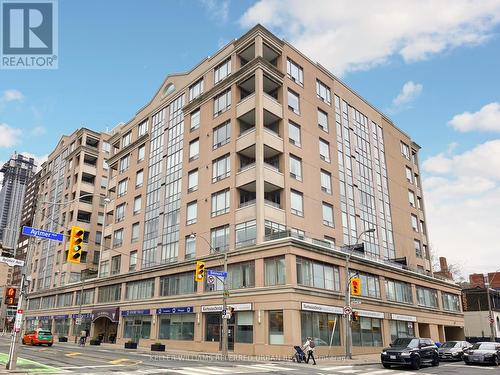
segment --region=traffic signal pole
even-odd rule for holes
[[[224,316],[222,316],[222,355],[224,360],[228,360],[228,319]],[[227,316],[227,277],[223,279],[223,306],[222,310]],[[227,250],[224,254],[224,272],[227,272]]]
[[[6,364],[6,369],[11,370],[15,370],[17,362],[17,355],[19,344],[19,338],[22,333],[22,319],[20,327],[14,326],[14,331],[11,336],[11,339],[9,351],[9,358]],[[26,277],[25,273],[23,271],[21,282],[20,293],[17,306],[16,313],[16,320],[20,310],[23,310],[24,297],[25,293]]]
[[[346,356],[345,354],[346,359],[352,359],[352,339],[351,318],[351,314],[345,314],[346,338]],[[345,275],[345,306],[350,306],[350,276],[349,265],[351,252],[350,247],[346,256]]]

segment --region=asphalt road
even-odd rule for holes
[[[217,361],[216,357],[188,358],[182,358],[165,354],[153,355],[132,351],[126,351],[120,348],[114,349],[91,346],[79,347],[71,343],[55,343],[53,347],[22,346],[19,355],[19,370],[29,369],[31,374],[102,374],[125,375],[157,374],[174,375],[219,375],[242,374],[295,374],[336,375],[350,374],[371,375],[427,375],[431,374],[458,375],[476,375],[500,374],[500,368],[485,366],[467,366],[462,363],[443,363],[438,367],[425,367],[418,371],[403,369],[385,369],[380,365],[353,366],[335,365],[328,365],[318,362],[317,366],[287,362],[250,362],[246,361],[230,362]],[[9,342],[8,337],[2,337],[0,341],[0,362],[4,363],[8,352]],[[0,370],[0,374],[8,372]]]

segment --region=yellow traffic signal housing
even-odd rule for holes
[[[354,296],[360,296],[361,294],[361,283],[360,278],[352,278],[351,281],[351,294]]]
[[[84,232],[84,228],[76,226],[72,226],[71,231],[69,245],[67,261],[71,263],[80,263],[81,258],[82,254],[83,240]]]
[[[205,263],[201,261],[197,261],[196,264],[195,279],[197,282],[201,282],[204,281],[205,271]]]

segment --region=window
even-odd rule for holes
[[[282,224],[277,223],[267,220],[265,220],[265,236],[274,239],[273,236],[274,235],[285,232],[286,230],[286,226]]]
[[[122,245],[123,241],[123,229],[119,229],[119,230],[114,231],[113,238],[113,247],[118,247]]]
[[[137,262],[137,256],[138,252],[136,250],[131,252],[130,251],[129,262],[129,271],[134,271],[136,270]]]
[[[442,296],[443,309],[448,311],[461,312],[460,307],[459,296],[454,294],[444,293],[443,291]]]
[[[94,304],[94,299],[95,289],[87,289],[83,291],[83,297],[82,304],[86,305],[90,304]],[[80,303],[80,297],[81,291],[77,291],[75,297],[75,305],[79,305]]]
[[[256,243],[256,221],[253,220],[235,225],[236,248],[252,245]]]
[[[424,235],[426,234],[425,225],[424,221],[422,220],[420,220],[420,229],[421,233],[425,234]]]
[[[219,115],[229,109],[231,105],[231,91],[232,90],[228,89],[214,98],[214,117],[215,117]]]
[[[410,150],[409,146],[405,143],[401,141],[400,146],[401,144],[401,152],[404,157],[408,160],[410,160]]]
[[[196,139],[189,143],[189,161],[192,161],[198,159],[199,155],[199,139]]]
[[[148,299],[153,297],[154,293],[154,279],[146,279],[148,280],[143,280],[128,282],[126,285],[126,295],[124,299],[129,300]]]
[[[253,287],[255,286],[255,265],[253,261],[252,261],[228,265],[228,269],[227,286],[228,289],[239,289]],[[223,284],[218,278],[214,284],[209,284],[205,283],[205,291],[223,291]],[[219,267],[215,270],[221,271],[223,269]]]
[[[422,252],[421,245],[420,241],[415,239],[414,241],[414,245],[415,251],[416,256],[421,258],[422,256]]]
[[[318,262],[305,258],[297,257],[297,261],[296,265],[297,269],[297,281],[299,285],[307,286],[324,289],[338,291],[340,290],[340,276],[338,267]]]
[[[190,130],[194,130],[200,127],[200,109],[196,109],[198,110],[193,111],[190,116],[191,122],[190,126]]]
[[[108,177],[104,176],[103,176],[101,178],[101,187],[103,188],[107,188],[108,184]]]
[[[221,81],[230,74],[231,74],[231,62],[230,58],[229,58],[217,66],[214,71],[214,84],[216,84]]]
[[[323,131],[328,132],[328,117],[327,113],[319,109],[318,109],[317,113],[318,121],[318,125]]]
[[[290,59],[287,59],[287,74],[290,79],[302,86],[303,86],[303,70],[300,66]]]
[[[105,277],[109,276],[109,260],[105,260],[107,261],[102,261],[100,265],[100,269],[99,273],[100,277]]]
[[[196,237],[186,236],[185,243],[185,258],[188,259],[195,257],[196,251]]]
[[[134,223],[131,228],[131,243],[137,242],[139,240],[140,224],[141,223]]]
[[[121,284],[115,284],[117,285],[103,286],[99,287],[98,290],[98,303],[113,302],[119,301],[121,296]]]
[[[292,155],[290,155],[290,176],[300,181],[302,181],[302,164],[301,159]]]
[[[409,200],[410,206],[415,207],[415,195],[413,191],[409,190],[408,193]]]
[[[413,299],[412,295],[411,284],[400,281],[385,279],[386,298],[391,301],[394,301],[404,303],[413,304]]]
[[[143,170],[141,170],[136,173],[136,188],[138,188],[142,186],[143,184]]]
[[[419,175],[415,173],[414,176],[415,181],[415,185],[418,187],[420,186],[419,177]]]
[[[414,337],[415,333],[414,332],[414,323],[405,321],[390,320],[389,323],[390,324],[391,342],[394,342],[397,338],[401,338]]]
[[[230,139],[231,129],[231,123],[232,122],[228,121],[224,123],[213,129],[213,149],[216,149],[228,143],[229,143]]]
[[[122,137],[122,148],[126,147],[127,146],[131,143],[131,132],[128,132],[127,134]]]
[[[278,285],[282,285],[286,283],[285,276],[286,267],[285,264],[285,256],[268,258],[264,259],[265,271],[265,286]]]
[[[116,255],[118,256],[113,256],[111,259],[111,275],[115,275],[120,273],[121,261],[121,255]]]
[[[406,166],[406,176],[407,180],[409,183],[413,183],[413,173],[411,169],[412,168],[410,168]]]
[[[303,216],[303,194],[297,191],[291,190],[291,212],[296,215],[301,216]]]
[[[412,154],[412,160],[413,164],[417,165],[418,163],[417,156],[417,152],[413,150],[412,151],[411,156]]]
[[[124,196],[127,192],[128,186],[128,179],[124,179],[118,183],[118,197]]]
[[[426,288],[417,286],[417,300],[418,304],[422,306],[434,308],[438,308],[437,290]]]
[[[190,101],[196,98],[202,94],[203,92],[203,78],[200,78],[199,80],[189,87],[189,99]]]
[[[333,206],[327,203],[323,202],[322,204],[323,220],[323,224],[328,226],[332,227],[334,226],[333,211]]]
[[[96,231],[95,242],[96,245],[100,245],[102,240],[102,232],[100,231]]]
[[[289,142],[299,147],[301,146],[301,133],[300,126],[290,121],[289,122],[289,128],[288,126],[289,132]]]
[[[230,154],[226,154],[226,155],[214,160],[212,164],[212,182],[216,182],[230,176]]]
[[[198,169],[196,169],[194,170],[189,172],[188,175],[188,192],[192,192],[197,190],[198,188]]]
[[[335,346],[340,346],[340,326],[341,316],[335,314],[307,311],[301,311],[301,342],[305,342],[308,336],[315,338],[316,345],[323,346],[329,346],[333,327],[331,323],[336,320],[336,328],[333,336],[332,345]]]
[[[377,275],[355,271],[351,271],[351,277],[357,274],[360,279],[361,283],[361,295],[365,297],[379,298],[381,297],[380,293],[380,289],[379,278]]]
[[[378,346],[382,346],[381,321],[380,319],[363,317],[360,317],[357,322],[352,322],[352,340],[353,346],[367,346],[371,347]]]
[[[211,213],[212,217],[220,215],[229,212],[230,206],[230,189],[226,189],[212,194],[211,201],[212,205],[212,209]]]
[[[296,93],[290,90],[288,90],[288,108],[298,114],[300,113],[299,99],[299,95]]]
[[[229,246],[229,225],[226,225],[211,229],[211,246],[213,250],[218,251],[224,251],[228,250]]]
[[[125,203],[124,203],[117,206],[116,205],[115,218],[115,224],[124,220],[125,212]]]
[[[119,169],[120,173],[122,173],[128,169],[130,164],[130,155],[128,155],[120,159],[119,165]]]
[[[147,120],[143,122],[138,126],[138,137],[140,137],[145,134],[147,133],[148,129],[148,122]]]
[[[143,145],[138,148],[138,161],[140,161],[144,160],[145,152],[145,145]]]
[[[102,166],[104,170],[108,170],[109,168],[109,166],[107,160],[104,160],[103,158],[102,165]],[[71,170],[71,165],[69,169]]]
[[[141,210],[142,200],[142,196],[137,196],[136,198],[135,196],[134,203],[133,214],[135,215],[139,213]]]
[[[186,272],[160,277],[160,296],[170,296],[187,294],[191,294],[196,292],[196,285],[195,276],[194,272]]]
[[[330,162],[330,158],[329,143],[326,141],[320,138],[319,143],[320,158],[325,161],[329,163]]]
[[[268,311],[269,317],[269,344],[284,344],[283,320],[283,313],[282,309],[277,311]]]
[[[331,104],[331,95],[330,88],[318,79],[316,83],[317,89],[317,97],[323,101],[329,104]]]
[[[197,219],[197,201],[192,202],[188,203],[186,213],[187,218],[186,221],[186,225],[188,225],[196,223]]]
[[[321,190],[329,194],[333,193],[332,192],[331,179],[331,174],[328,172],[323,170],[322,169],[320,173],[321,177]]]
[[[423,208],[422,199],[422,198],[417,196],[417,206],[420,210],[421,209]]]
[[[418,219],[416,215],[412,214],[411,215],[411,224],[414,231],[416,232],[420,231],[418,229]]]
[[[135,340],[140,339],[149,339],[151,335],[151,322],[152,318],[151,315],[144,315],[146,316],[141,316],[123,317],[123,338],[134,338]]]
[[[178,340],[194,340],[194,332],[195,320],[196,314],[168,314],[164,315],[160,315],[159,339]]]

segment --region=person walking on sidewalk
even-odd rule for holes
[[[314,354],[315,344],[313,339],[311,338],[313,337],[307,337],[306,341],[303,346],[303,349],[306,354],[307,352],[307,356],[306,363],[309,363],[309,361],[312,357],[313,363],[313,365],[316,365],[316,360],[315,362]]]

